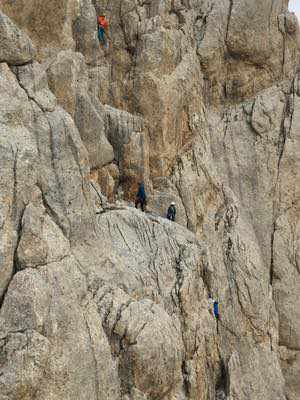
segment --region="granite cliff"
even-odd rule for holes
[[[300,30],[296,16],[288,11],[288,0],[20,0],[0,0],[0,400],[300,400]],[[110,20],[110,48],[106,52],[98,42],[96,16],[104,11]],[[139,180],[145,181],[148,194],[148,213],[142,213],[131,207]],[[218,324],[208,310],[208,292],[221,302],[221,319]],[[177,224],[164,219],[166,207],[173,200],[177,203]]]

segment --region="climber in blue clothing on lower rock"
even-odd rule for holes
[[[219,320],[219,304],[217,300],[215,300],[213,304],[213,307],[214,315],[217,321]]]
[[[217,333],[219,333],[219,322],[220,318],[219,309],[219,303],[216,299],[213,304],[213,310],[217,325]]]
[[[144,212],[147,201],[144,184],[145,183],[141,182],[140,181],[135,203],[135,207],[138,208],[139,204],[141,206],[141,210]]]

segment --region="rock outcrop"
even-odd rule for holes
[[[114,1],[70,0],[43,2],[39,0],[2,0],[0,9],[0,400],[60,400],[64,399],[115,400],[298,400],[300,395],[300,192],[300,32],[297,17],[289,12],[287,0],[193,0]],[[96,15],[104,11],[110,20],[110,49],[105,52],[97,38]],[[148,212],[144,214],[130,206],[135,196],[137,182],[145,181],[148,197]],[[208,293],[221,302],[221,317],[218,323],[208,307]],[[177,224],[163,218],[171,200],[177,203]]]

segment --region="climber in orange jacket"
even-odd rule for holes
[[[108,20],[107,20],[105,15],[100,15],[97,20],[98,24],[98,37],[100,42],[104,44],[105,49],[107,49],[109,48],[108,37],[108,29],[109,25]]]

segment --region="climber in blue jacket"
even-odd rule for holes
[[[135,207],[138,208],[139,205],[141,205],[141,209],[144,213],[147,201],[144,184],[145,183],[141,182],[140,181],[135,203]]]
[[[217,321],[219,320],[219,304],[217,300],[215,300],[213,304],[213,307],[214,315]]]
[[[219,322],[220,318],[219,309],[219,303],[216,299],[213,304],[213,310],[217,325],[217,333],[219,333]]]

